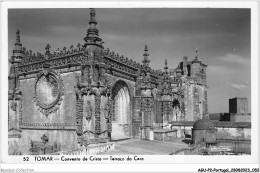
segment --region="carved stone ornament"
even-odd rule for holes
[[[91,120],[92,116],[92,107],[90,101],[87,101],[87,106],[86,113],[87,111],[86,120],[89,122]]]
[[[12,101],[11,104],[11,109],[14,111],[16,111],[17,105],[18,104],[14,101]]]
[[[47,116],[51,113],[57,111],[62,100],[62,96],[64,95],[63,90],[64,90],[64,86],[60,77],[54,70],[48,69],[49,70],[44,69],[44,70],[40,72],[37,76],[34,89],[34,100],[42,113]]]

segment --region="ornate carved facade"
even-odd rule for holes
[[[42,153],[38,150],[44,144],[35,142],[46,138],[49,146],[57,147],[51,151],[65,151],[75,150],[93,144],[101,143],[126,138],[135,138],[150,139],[154,128],[166,128],[166,125],[176,121],[195,121],[207,115],[207,101],[206,66],[197,56],[190,62],[187,57],[172,70],[168,70],[168,65],[166,60],[164,71],[154,70],[150,66],[148,49],[145,45],[142,64],[120,55],[103,47],[103,42],[99,35],[95,18],[95,10],[91,8],[89,27],[85,39],[85,43],[56,50],[51,50],[51,46],[47,44],[45,54],[35,53],[23,47],[20,40],[20,31],[16,32],[16,41],[13,55],[10,59],[9,90],[8,104],[9,108],[9,154],[27,154]],[[27,140],[32,141],[30,146]]]

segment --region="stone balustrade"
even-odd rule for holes
[[[86,147],[82,149],[70,151],[64,151],[56,153],[53,153],[53,155],[95,155],[106,152],[110,151],[115,149],[115,143],[113,142],[108,142],[110,143],[97,144],[93,144]]]

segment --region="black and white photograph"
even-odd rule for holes
[[[5,60],[8,73],[1,76],[9,83],[0,83],[6,87],[5,105],[4,121],[7,138],[5,150],[8,158],[23,158],[23,161],[57,161],[61,162],[78,161],[100,161],[117,164],[133,160],[133,163],[162,163],[166,157],[169,164],[172,156],[176,162],[178,157],[191,158],[195,155],[197,159],[232,158],[241,159],[255,155],[258,132],[251,129],[259,125],[258,108],[253,108],[253,105],[260,105],[253,98],[258,91],[252,90],[256,76],[251,73],[259,64],[252,52],[252,30],[252,8],[242,7],[208,8],[162,7],[144,8],[146,7],[102,8],[89,5],[89,8],[58,8],[54,7],[48,8],[41,7],[33,8],[7,8],[7,43]]]

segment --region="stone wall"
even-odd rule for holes
[[[251,139],[251,128],[217,128],[217,138],[220,139]]]
[[[231,115],[231,121],[236,122],[251,122],[251,115],[247,114],[248,115],[236,114],[235,115]]]
[[[216,135],[217,131],[215,130],[197,130],[193,129],[192,132],[192,139],[193,143],[204,142],[204,141],[207,142],[214,142],[216,139]]]
[[[18,142],[20,147],[19,147],[22,154],[31,154],[30,150],[31,146],[31,141],[42,142],[41,137],[45,134],[48,138],[47,144],[53,145],[51,144],[56,143],[60,145],[62,150],[73,150],[78,148],[77,140],[77,136],[75,130],[76,97],[74,89],[76,82],[74,75],[80,72],[71,72],[67,73],[60,74],[64,88],[62,98],[58,110],[51,113],[47,115],[45,115],[39,110],[39,106],[36,105],[34,89],[36,80],[35,78],[26,79],[20,80],[20,89],[22,93],[23,97],[21,113],[21,138],[15,141],[12,139],[9,140],[11,148],[16,146]],[[11,121],[15,117],[9,108],[10,116]],[[12,122],[12,125],[18,124],[16,122]]]
[[[8,154],[11,155],[20,155],[24,154],[22,152],[21,145],[21,141],[19,139],[21,138],[10,138],[9,136],[8,141]],[[28,152],[29,150],[27,147],[26,151]]]
[[[186,115],[185,116],[185,121],[195,121],[202,118],[202,117],[207,115],[208,114],[207,95],[207,89],[206,87],[201,85],[192,84],[188,86],[186,84],[185,89],[185,111]]]
[[[22,114],[21,110],[22,106],[22,98],[19,100],[8,100],[8,129],[11,130],[13,129],[20,130],[21,118]]]
[[[165,141],[173,141],[177,136],[177,130],[175,129],[154,129],[153,131],[154,139],[152,140]]]
[[[241,128],[243,127],[231,127],[231,124],[230,127],[216,127],[216,138],[219,139],[242,139],[251,140],[251,127]],[[173,129],[177,129],[177,137],[179,138],[183,138],[188,135],[192,135],[192,130],[191,130],[193,125],[188,126],[180,125],[174,125],[170,127]]]
[[[192,133],[192,126],[171,126],[171,129],[177,129],[177,137],[180,138],[185,138],[185,135],[188,136],[190,135],[191,137]]]
[[[62,96],[62,100],[57,111],[49,114],[50,115],[45,115],[39,111],[39,106],[36,105],[34,97],[35,97],[34,90],[35,80],[34,78],[22,80],[20,82],[20,89],[23,95],[22,114],[22,128],[39,129],[54,129],[58,128],[69,129],[75,129],[75,123],[76,97],[74,89],[76,82],[74,77],[74,73],[70,72],[72,73],[61,74],[62,79],[64,87],[64,95]]]
[[[36,141],[41,143],[42,142],[41,138],[44,134],[45,135],[48,137],[48,141],[46,145],[52,145],[55,143],[56,143],[61,146],[61,151],[66,151],[75,150],[79,149],[76,132],[73,130],[33,130],[23,129],[22,133],[21,134],[22,136],[20,140],[20,144],[19,147],[23,155],[29,154],[28,155],[32,154],[31,150],[30,152],[31,146],[31,141]]]
[[[12,137],[9,138],[9,154],[32,154],[30,151],[31,145],[31,141],[42,143],[41,137],[45,134],[48,138],[48,145],[55,143],[60,144],[62,152],[63,151],[77,150],[79,146],[76,131],[76,95],[74,86],[76,86],[77,82],[75,76],[81,74],[80,71],[61,73],[59,69],[55,71],[59,75],[63,85],[63,91],[60,103],[57,110],[46,115],[40,111],[40,107],[36,104],[34,89],[35,91],[36,76],[33,77],[20,79],[20,89],[23,97],[22,101],[16,101],[16,107],[21,108],[21,116],[20,115],[20,111],[13,111],[11,107],[13,102],[9,100],[9,119],[10,123],[9,128],[13,128],[17,129],[9,133]],[[135,82],[121,78],[121,77],[106,74],[109,83],[112,87],[119,81],[125,82],[129,91],[130,104],[127,107],[126,123],[120,124],[115,128],[112,127],[115,133],[123,132],[126,137],[133,137],[132,129],[133,99]],[[83,110],[82,131],[85,139],[89,139],[94,138],[95,120],[94,115],[95,117],[95,102],[92,96],[83,95],[83,103],[84,101]],[[106,97],[101,97],[101,132],[106,131],[107,129],[104,112],[106,100]],[[92,116],[88,120],[89,113]],[[21,126],[19,124],[20,118],[21,118]],[[20,127],[22,131],[18,131]],[[16,151],[17,148],[21,148],[19,150]]]
[[[229,99],[229,113],[242,114],[248,114],[248,99],[246,98],[231,98],[233,99]]]

